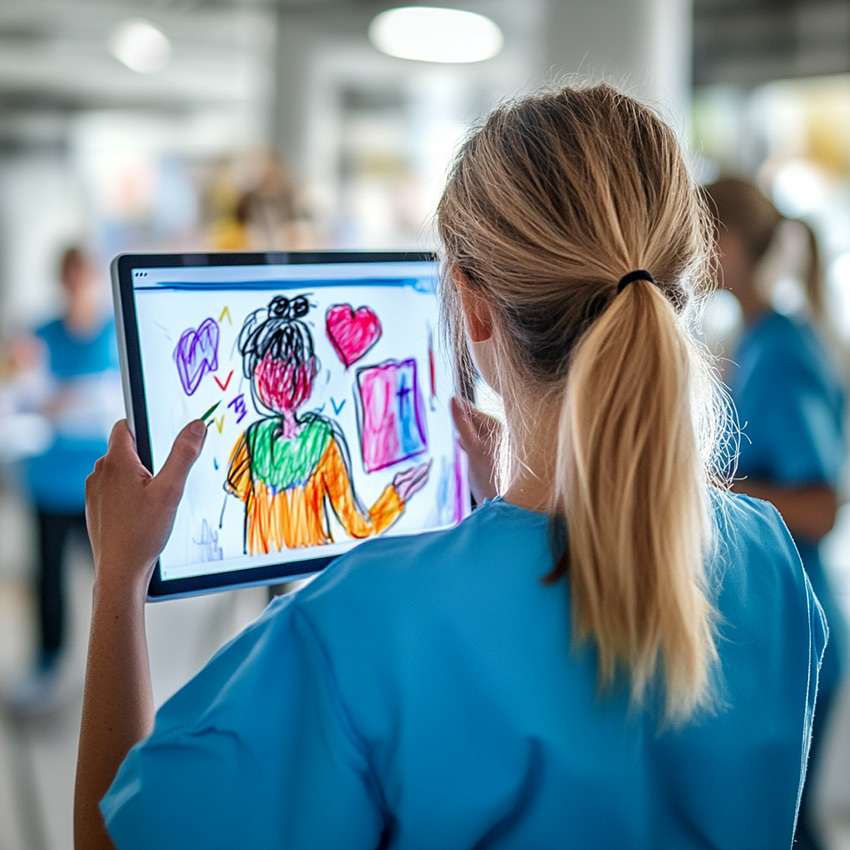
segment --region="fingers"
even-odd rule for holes
[[[431,466],[431,461],[409,468],[397,474],[393,481],[393,485],[396,489],[401,500],[405,502],[425,486],[428,478]]]
[[[422,483],[427,479],[430,467],[430,464],[424,464],[419,466],[408,469],[403,474],[403,480],[408,490],[418,490]]]
[[[108,445],[108,451],[112,452],[117,451],[125,451],[129,450],[135,453],[135,441],[126,419],[121,419],[114,424],[110,435]]]
[[[155,479],[157,486],[165,487],[177,498],[182,494],[186,478],[188,474],[201,452],[206,434],[206,425],[200,420],[194,420],[184,427],[177,437],[169,455]]]
[[[472,444],[475,431],[469,411],[471,405],[452,396],[450,401],[451,413],[458,436],[458,441],[461,447],[464,451],[468,451],[468,447]]]
[[[453,397],[451,401],[451,410],[458,436],[458,441],[462,449],[470,454],[480,445],[488,443],[498,436],[501,429],[501,425],[498,420],[481,412],[470,403],[464,400]]]
[[[428,471],[427,469],[414,477],[409,483],[408,488],[408,499],[413,493],[417,492],[423,488],[427,482],[428,478]]]
[[[428,477],[433,460],[429,460],[428,462],[420,465],[413,470],[412,483],[417,484],[420,482],[424,482]]]

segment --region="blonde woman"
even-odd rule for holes
[[[498,109],[469,138],[458,158],[437,212],[445,259],[444,314],[466,378],[474,365],[504,400],[507,419],[499,493],[455,529],[414,537],[380,539],[363,544],[298,593],[277,601],[153,717],[143,622],[144,589],[204,434],[198,422],[186,426],[160,476],[146,476],[123,424],[89,482],[89,519],[98,568],[86,700],[81,737],[75,818],[78,848],[465,848],[775,848],[790,845],[803,778],[825,628],[791,539],[777,512],[767,504],[711,488],[707,391],[688,325],[708,257],[711,230],[672,133],[651,111],[607,86],[544,93]],[[468,447],[478,456],[490,439],[470,411],[457,410]]]

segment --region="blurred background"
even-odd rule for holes
[[[820,238],[832,322],[839,346],[850,342],[850,3],[842,0],[481,0],[438,4],[485,15],[490,23],[480,34],[457,35],[458,24],[416,25],[417,45],[405,47],[372,21],[392,4],[366,0],[4,0],[0,5],[0,347],[0,537],[0,692],[15,695],[38,653],[35,620],[36,511],[28,497],[26,461],[43,450],[46,439],[38,416],[22,412],[20,398],[41,391],[22,377],[37,359],[28,334],[68,309],[61,262],[68,246],[77,246],[90,261],[96,290],[88,309],[105,320],[109,310],[108,263],[117,252],[331,248],[432,248],[431,218],[450,160],[468,125],[498,102],[565,75],[606,79],[655,104],[680,135],[702,183],[728,173],[753,178],[783,213],[807,220]],[[60,850],[71,847],[71,802],[92,569],[83,537],[71,535],[67,561],[68,607],[57,697],[36,710],[0,710],[0,850]],[[148,609],[156,697],[161,702],[204,662],[218,645],[261,610],[267,597],[262,589],[166,603]],[[827,847],[850,848],[850,699],[846,689],[831,722],[829,752],[812,779]],[[823,547],[839,600],[850,611],[850,515],[845,507]],[[710,344],[721,349],[741,319],[733,299],[719,295],[706,326]],[[774,292],[775,303],[791,312],[801,301],[800,283],[790,269]],[[120,393],[104,385],[103,410],[121,416]],[[411,59],[388,54],[412,49],[431,51]]]

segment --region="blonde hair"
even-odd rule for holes
[[[716,227],[734,234],[738,237],[753,269],[760,263],[777,237],[783,222],[789,221],[761,191],[757,186],[748,180],[732,177],[725,177],[704,188],[709,208],[714,215]],[[817,239],[810,225],[799,219],[792,219],[805,229],[808,245],[807,263],[803,279],[805,296],[812,317],[819,321],[825,320],[826,301],[820,255]]]
[[[568,577],[572,600],[574,640],[592,639],[597,644],[600,686],[610,686],[622,672],[629,677],[633,706],[640,707],[649,694],[662,693],[668,721],[681,721],[712,701],[711,669],[716,659],[713,606],[707,597],[703,561],[713,532],[708,505],[709,460],[714,431],[711,380],[688,326],[695,306],[694,292],[711,280],[711,224],[671,130],[649,109],[605,84],[543,93],[496,109],[468,139],[456,160],[438,210],[438,227],[445,253],[443,284],[444,318],[454,342],[460,381],[469,383],[472,374],[458,286],[466,286],[490,305],[494,315],[494,362],[506,407],[525,412],[512,427],[534,430],[529,398],[561,406],[553,457],[557,466],[551,508],[554,523],[566,521],[566,542],[547,581]],[[657,284],[638,279],[617,295],[618,279],[636,268],[650,270]]]

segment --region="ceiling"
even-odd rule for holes
[[[850,69],[850,2],[846,0],[694,0],[694,35],[693,76],[695,85],[726,84],[753,86],[779,79],[848,73]]]
[[[51,136],[55,122],[72,113],[105,108],[172,110],[251,103],[268,93],[278,15],[330,32],[364,33],[370,17],[388,4],[379,0],[1,0],[0,5],[0,145],[19,136],[30,140]],[[850,0],[694,0],[694,82],[699,85],[718,83],[751,85],[783,77],[850,72]],[[107,35],[116,24],[130,17],[148,18],[162,28],[172,41],[175,50],[170,67],[156,74],[140,75],[124,67],[107,51]],[[479,8],[496,7],[502,16],[512,39],[528,23],[523,19],[528,0],[481,0]],[[554,2],[586,2],[590,0],[550,0]]]
[[[248,97],[258,62],[272,48],[271,29],[272,9],[259,2],[182,2],[178,0],[4,0],[0,5],[0,107],[7,111],[72,110],[113,106],[178,105],[187,101],[227,102]],[[175,48],[171,66],[155,75],[140,75],[123,66],[107,49],[107,37],[114,26],[128,18],[147,18],[166,31]]]

